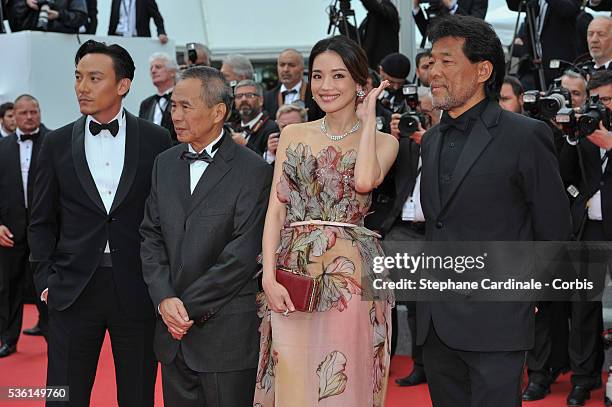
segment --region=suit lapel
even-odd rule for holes
[[[416,173],[418,166],[419,150],[419,146],[411,140],[406,138],[400,138],[398,157],[406,157],[409,159],[400,160],[396,161],[397,164],[395,180],[396,191],[398,191],[397,196],[402,203],[406,200],[414,188],[416,177]]]
[[[497,116],[500,109],[496,102],[497,109],[491,105],[490,101],[480,118],[476,120],[469,134],[465,145],[458,160],[453,174],[453,178],[449,187],[449,191],[446,202],[442,202],[441,210],[444,210],[445,208],[453,198],[458,188],[476,161],[480,156],[492,139],[492,136],[483,120]]]
[[[222,143],[214,157],[213,162],[208,165],[202,176],[196,186],[187,206],[186,216],[189,216],[200,204],[203,200],[210,196],[210,192],[223,178],[231,168],[229,162],[233,157],[234,151],[237,147],[229,134],[225,131],[224,137]]]
[[[428,153],[427,167],[423,169],[432,176],[428,181],[428,184],[432,187],[428,189],[431,191],[430,197],[434,201],[432,202],[434,213],[438,216],[441,210],[441,200],[439,186],[439,166],[440,150],[442,135],[439,130],[439,126],[437,126],[432,129],[432,133],[430,136],[432,140],[431,145],[431,149]],[[422,181],[422,185],[424,185]]]
[[[116,210],[126,197],[130,190],[135,178],[139,164],[140,146],[140,135],[138,121],[135,117],[125,110],[126,120],[126,130],[125,151],[124,164],[117,190],[111,208],[110,213]]]
[[[25,207],[23,186],[21,168],[21,163],[19,143],[17,141],[18,137],[14,132],[11,136],[6,136],[14,138],[11,144],[11,152],[10,157],[11,160],[10,167],[12,167],[13,178],[18,185],[20,192],[19,198]]]
[[[179,159],[184,151],[188,151],[188,144],[182,144],[180,150],[179,148],[176,157],[177,164],[173,167],[169,169],[170,173],[172,179],[177,180],[174,184],[180,200],[184,214],[188,211],[191,198],[190,185],[190,164],[188,161]]]
[[[73,126],[72,137],[72,154],[75,166],[77,176],[83,188],[90,199],[97,207],[101,212],[106,213],[106,210],[99,194],[88,165],[85,152],[85,130],[86,116],[83,116],[77,120]]]

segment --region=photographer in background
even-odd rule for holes
[[[203,44],[199,43],[186,43],[187,55],[186,61],[187,63],[187,67],[200,66],[211,66],[211,52],[209,48]],[[181,67],[182,70],[185,67]]]
[[[502,109],[510,111],[519,114],[523,114],[523,96],[524,90],[519,80],[515,77],[507,75],[504,78],[503,84],[500,92],[499,103]]]
[[[607,153],[612,147],[612,136],[609,131],[610,111],[612,107],[612,72],[606,70],[595,72],[589,80],[587,89],[591,96],[577,120],[583,118],[592,123],[589,127],[578,124],[578,128],[589,128],[568,136],[569,143],[563,149],[560,162],[561,173],[565,183],[571,184],[576,192],[571,210],[575,238],[580,241],[612,241],[612,174]],[[573,387],[567,401],[569,405],[582,405],[590,396],[590,392],[601,385],[601,373],[604,353],[601,335],[603,328],[602,305],[601,301],[571,302],[569,342],[569,356],[572,373],[571,381]]]
[[[482,19],[484,20],[488,9],[488,0],[431,0],[427,1],[419,0],[413,0],[413,17],[422,36],[426,38],[427,29],[431,19],[435,18],[441,15],[452,14],[467,15]],[[425,13],[421,7],[421,3],[427,3],[428,7]]]
[[[384,106],[392,111],[397,112],[403,105],[402,89],[407,82],[407,77],[410,73],[411,65],[409,58],[400,53],[393,53],[386,56],[380,63],[378,67],[380,79],[389,81],[389,86],[383,91],[381,99]]]
[[[307,110],[298,103],[294,104],[289,104],[283,105],[276,111],[276,122],[280,132],[271,133],[268,137],[267,149],[264,153],[263,157],[269,164],[273,164],[275,161],[280,135],[283,129],[290,124],[296,124],[308,122]]]
[[[88,16],[88,12],[85,0],[13,0],[9,5],[9,23],[12,31],[36,30],[63,33],[78,33],[79,28],[87,23]]]
[[[612,69],[611,63],[612,61],[612,17],[595,17],[590,23],[587,30],[587,41],[590,57],[591,55],[594,70]]]
[[[427,87],[431,86],[430,85],[429,76],[429,71],[431,60],[431,49],[426,49],[416,54],[415,60],[416,62],[416,71],[415,73],[416,79],[420,85]]]

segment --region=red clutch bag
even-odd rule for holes
[[[286,288],[296,310],[304,312],[313,312],[316,310],[320,294],[320,279],[284,268],[276,268],[276,278],[277,282]]]

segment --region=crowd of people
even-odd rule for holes
[[[256,80],[253,65],[243,54],[225,55],[218,70],[211,67],[211,52],[204,44],[190,43],[187,66],[179,66],[175,57],[157,51],[149,57],[149,74],[156,93],[142,101],[137,117],[122,106],[134,78],[135,64],[124,47],[88,40],[75,55],[75,90],[82,116],[58,130],[48,130],[42,122],[42,108],[34,95],[23,94],[0,108],[0,359],[16,353],[22,326],[24,300],[37,304],[38,324],[22,333],[43,336],[48,344],[47,386],[70,386],[70,402],[47,401],[48,405],[88,406],[102,343],[108,331],[115,361],[119,406],[152,406],[159,360],[166,406],[312,406],[325,399],[330,405],[385,406],[390,359],[397,349],[398,315],[393,293],[371,297],[374,257],[395,254],[399,242],[442,241],[607,241],[612,239],[609,151],[612,147],[609,118],[612,107],[612,17],[587,18],[579,0],[537,0],[536,27],[522,26],[513,44],[519,68],[509,75],[503,48],[493,29],[484,22],[488,2],[475,0],[440,0],[436,10],[413,1],[412,17],[432,45],[410,60],[393,40],[378,48],[371,38],[398,37],[400,19],[392,2],[361,0],[369,15],[357,31],[361,45],[344,34],[316,42],[307,60],[297,49],[284,49],[276,58],[278,84],[267,90]],[[559,374],[571,371],[572,388],[566,405],[581,406],[600,385],[604,357],[602,302],[479,303],[406,302],[414,365],[409,375],[395,380],[400,387],[427,384],[434,406],[510,405],[546,398]],[[149,19],[154,18],[161,43],[168,41],[155,0],[113,1],[109,35],[150,36]],[[68,10],[48,19],[54,31],[96,30],[95,1],[69,0]],[[2,2],[12,30],[34,29],[40,11],[36,0]],[[584,135],[556,115],[579,115],[599,111],[596,128]],[[596,10],[610,10],[610,2],[591,0],[586,5]],[[547,113],[538,100],[558,102],[555,112]],[[542,48],[542,62],[534,58],[532,43]],[[565,61],[560,68],[550,66],[552,59]],[[525,367],[530,382],[520,386]],[[509,9],[519,10],[519,3],[508,0]],[[588,54],[579,55],[581,37]]]

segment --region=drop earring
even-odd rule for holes
[[[366,96],[366,92],[362,89],[358,89],[356,92],[357,97],[362,98]]]

